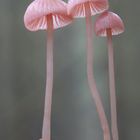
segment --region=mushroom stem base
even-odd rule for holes
[[[91,91],[91,94],[96,106],[99,117],[101,123],[102,131],[103,129],[104,140],[110,140],[110,132],[108,123],[107,119],[103,106],[98,90],[96,84],[94,76],[93,63],[93,50],[92,46],[93,47],[92,43],[93,35],[92,23],[91,14],[90,8],[88,2],[85,4],[86,20],[86,24],[87,40],[87,74],[89,87]]]
[[[46,18],[47,18],[48,29],[47,32],[47,43],[46,52],[47,50],[46,55],[47,53],[46,58],[46,85],[45,98],[44,115],[43,123],[42,136],[42,140],[50,140],[51,138],[51,112],[52,98],[53,82],[53,22],[52,15],[48,15]]]
[[[112,34],[111,29],[107,29],[106,32],[107,32],[108,46],[108,56],[109,72],[109,82],[110,98],[111,114],[111,128],[113,140],[118,140],[119,138],[118,134],[117,119],[117,114],[116,99],[115,84],[115,80],[114,65],[114,53],[112,41]]]

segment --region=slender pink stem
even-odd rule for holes
[[[108,45],[108,53],[109,69],[109,81],[110,97],[111,113],[111,127],[113,140],[117,140],[119,139],[118,136],[119,138],[118,133],[117,120],[117,116],[116,101],[115,85],[115,81],[114,66],[114,54],[113,50],[112,37],[111,29],[107,29]]]
[[[104,140],[110,140],[110,132],[108,123],[105,113],[101,99],[97,89],[96,83],[94,78],[93,65],[93,49],[92,42],[93,36],[92,21],[91,17],[90,8],[88,3],[85,4],[86,19],[86,23],[87,37],[87,72],[89,87],[90,88],[93,99],[95,102],[97,110],[101,124],[102,130],[103,130]]]
[[[50,140],[51,138],[51,111],[52,97],[53,81],[53,24],[52,15],[49,15],[45,18],[47,18],[48,27],[47,34],[47,45],[46,52],[47,50],[46,63],[46,86],[45,99],[44,116],[43,124],[42,135],[42,140]]]

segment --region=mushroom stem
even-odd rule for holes
[[[117,140],[119,139],[118,136],[119,138],[118,134],[117,119],[117,115],[116,100],[115,85],[115,81],[114,66],[114,54],[113,49],[112,38],[112,34],[111,29],[107,29],[106,32],[107,32],[108,46],[108,53],[109,69],[109,83],[110,97],[111,113],[111,128],[113,140]]]
[[[96,83],[94,78],[93,65],[93,50],[92,41],[93,37],[92,22],[90,8],[88,3],[86,3],[85,6],[86,22],[87,41],[87,72],[89,88],[90,88],[92,97],[95,102],[95,103],[99,117],[102,129],[103,130],[104,140],[110,140],[110,132],[108,123],[104,109],[99,93],[97,89]]]
[[[51,138],[51,112],[52,98],[53,82],[53,22],[52,15],[47,15],[47,27],[48,25],[47,34],[47,45],[46,52],[47,50],[46,55],[47,53],[46,60],[46,87],[45,98],[44,115],[43,125],[42,134],[42,140],[50,140]]]

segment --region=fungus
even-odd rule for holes
[[[108,1],[106,0],[69,0],[68,5],[68,14],[71,15],[76,18],[79,17],[85,17],[86,19],[86,24],[87,42],[87,48],[86,46],[87,52],[87,70],[88,84],[91,91],[91,94],[96,106],[99,117],[101,124],[102,129],[104,134],[104,140],[110,140],[110,132],[108,123],[104,109],[100,96],[97,89],[96,83],[94,78],[93,65],[93,54],[92,43],[93,35],[92,24],[92,20],[91,16],[104,11],[108,9]]]
[[[94,29],[98,37],[99,36],[107,36],[108,48],[108,52],[109,70],[109,84],[110,96],[111,114],[111,128],[113,140],[118,140],[119,138],[118,134],[117,121],[117,116],[116,101],[115,84],[114,64],[114,53],[112,41],[112,35],[117,35],[123,32],[124,30],[124,26],[123,22],[120,17],[116,14],[112,12],[107,11],[103,13],[96,19],[96,20]]]
[[[47,35],[46,60],[46,85],[45,98],[44,115],[43,124],[42,135],[42,139],[40,140],[50,140],[51,136],[51,108],[52,100],[53,80],[53,30],[67,25],[71,23],[73,21],[72,20],[71,16],[68,16],[67,13],[67,4],[64,2],[60,0],[35,0],[29,5],[25,13],[24,18],[25,27],[29,30],[32,31],[45,30],[47,31]]]

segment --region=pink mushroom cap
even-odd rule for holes
[[[116,14],[112,12],[107,11],[103,13],[96,19],[94,28],[95,32],[97,35],[98,36],[107,36],[107,31],[106,31],[107,29],[111,29],[112,36],[113,35],[117,35],[123,32],[124,32],[124,26],[123,22],[120,17]]]
[[[108,1],[109,0],[69,0],[68,5],[68,14],[70,14],[74,17],[83,17],[87,16],[85,14],[85,4],[88,4],[90,8],[91,14],[91,15],[95,15],[104,11],[107,10],[109,6]]]
[[[56,29],[67,25],[71,23],[72,22],[72,18],[71,16],[67,14],[67,4],[61,0],[34,0],[27,8],[27,9],[24,16],[24,23],[26,28],[31,31],[44,30],[48,29],[47,28],[47,15],[52,15],[53,21],[53,28]]]

